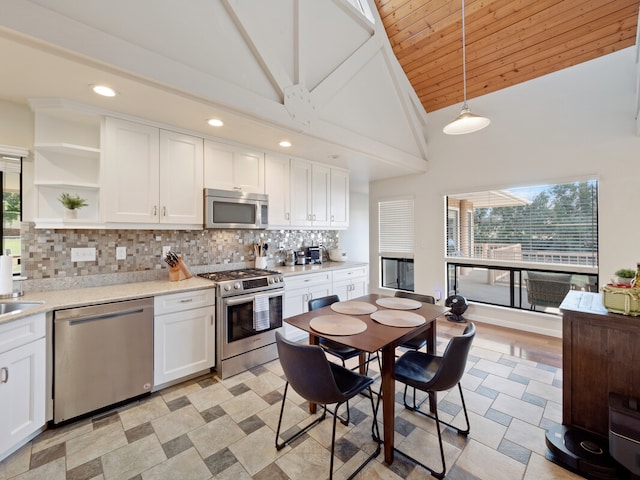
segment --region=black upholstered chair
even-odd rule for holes
[[[468,355],[476,330],[474,323],[468,323],[462,335],[453,337],[449,342],[442,356],[438,356],[416,351],[408,351],[399,358],[395,366],[396,381],[400,382],[405,384],[404,395],[404,403],[406,408],[435,420],[438,435],[442,465],[442,470],[438,472],[394,447],[398,452],[430,471],[435,478],[444,478],[446,471],[446,467],[440,425],[442,423],[456,430],[459,435],[467,436],[470,430],[470,425],[460,381],[463,375]],[[458,386],[467,428],[462,429],[439,419],[437,409],[432,415],[420,409],[420,405],[428,398],[428,394],[421,402],[416,403],[416,389],[428,393],[448,390],[457,385]],[[407,387],[413,387],[413,400],[410,405],[407,401]]]
[[[346,367],[346,361],[359,355],[360,355],[361,351],[351,347],[345,346],[328,339],[320,337],[319,340],[319,345],[328,353],[340,359],[342,363],[342,365]],[[312,299],[308,301],[308,307],[309,311],[316,310],[340,301],[338,295],[330,295],[328,296]]]
[[[417,294],[412,292],[400,291],[395,291],[395,297],[407,298],[419,301],[425,303],[435,304],[435,298],[429,295]],[[407,341],[399,346],[411,350],[419,350],[427,345],[427,334],[425,333],[424,335],[420,335],[413,338]]]
[[[371,387],[373,380],[369,377],[359,374],[334,363],[328,361],[321,347],[314,345],[307,345],[286,340],[280,333],[276,331],[276,341],[279,358],[287,382],[284,391],[276,435],[276,449],[279,450],[325,419],[328,411],[333,417],[330,470],[329,480],[332,480],[335,445],[336,422],[339,417],[338,410],[341,405],[366,389],[370,398],[373,415],[372,430],[372,438],[376,443],[376,449],[347,479],[352,479],[366,464],[380,453],[379,433],[377,423],[377,407],[374,403]],[[287,439],[279,442],[280,432],[287,394],[289,387],[305,400],[323,406],[323,411],[320,416]],[[328,410],[327,405],[335,404],[333,411]]]

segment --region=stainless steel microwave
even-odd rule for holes
[[[212,189],[204,189],[204,228],[254,229],[264,229],[268,227],[268,196],[264,194],[249,193]]]

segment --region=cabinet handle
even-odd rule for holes
[[[185,303],[192,302],[193,300],[193,298],[187,298],[189,299],[184,299],[180,300],[180,303]]]
[[[331,222],[334,222],[335,221],[335,217],[336,216],[332,215],[330,217]]]
[[[155,205],[154,204],[152,212],[152,216],[155,217],[157,216],[157,206]]]
[[[233,189],[234,190],[238,191],[242,191],[242,187],[240,186],[234,186]]]
[[[288,212],[286,213],[285,214],[285,220],[289,221],[290,219],[290,213]]]
[[[211,315],[210,318],[210,324],[213,325],[214,325],[214,315]]]
[[[316,214],[313,214],[313,221],[316,221]]]
[[[9,371],[7,367],[2,367],[0,370],[0,384],[8,383],[9,377]]]
[[[167,216],[167,210],[166,206],[163,206],[162,210],[162,214],[164,218],[165,217]]]

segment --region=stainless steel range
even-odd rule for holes
[[[226,378],[277,358],[277,351],[275,343],[275,332],[282,327],[284,288],[284,277],[280,272],[250,268],[245,269],[205,273],[198,275],[216,282],[216,369],[221,378]]]

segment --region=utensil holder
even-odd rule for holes
[[[267,257],[256,257],[255,260],[255,268],[264,269],[267,267]]]

